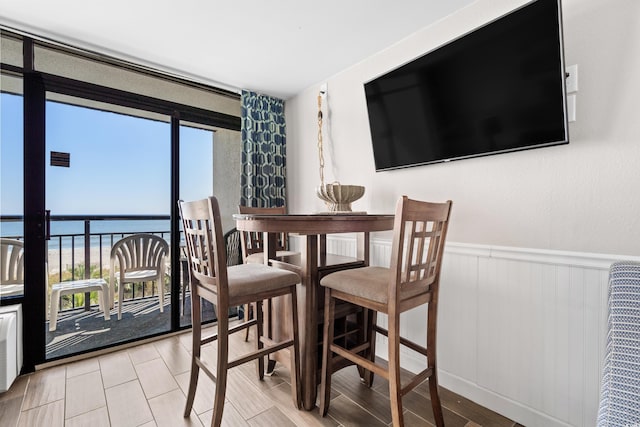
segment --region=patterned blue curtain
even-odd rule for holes
[[[286,205],[286,147],[284,101],[279,99],[247,91],[242,91],[241,100],[241,136],[243,145],[242,160],[241,189],[241,205],[255,207],[277,207]]]

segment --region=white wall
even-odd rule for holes
[[[374,168],[363,83],[499,16],[524,3],[520,0],[479,0],[466,8],[344,71],[328,80],[329,130],[325,129],[325,179],[366,186],[366,195],[354,205],[354,209],[387,213],[392,211],[396,199],[403,194],[419,199],[436,200],[452,199],[454,203],[449,239],[456,242],[627,255],[638,255],[640,247],[640,166],[640,122],[638,118],[640,85],[640,58],[640,3],[635,0],[617,0],[614,5],[606,0],[565,0],[563,4],[566,65],[579,65],[579,91],[577,95],[577,121],[570,124],[570,144],[566,145],[377,173]],[[320,83],[286,101],[289,209],[292,213],[324,209],[314,190],[319,181],[317,153],[317,93]]]
[[[606,265],[615,258],[640,258],[640,118],[640,54],[640,3],[636,0],[563,0],[566,65],[578,64],[577,122],[570,123],[570,144],[441,164],[376,173],[374,168],[363,83],[521,5],[525,0],[478,0],[466,8],[327,80],[329,113],[325,135],[325,181],[339,180],[344,184],[366,185],[366,195],[352,207],[374,213],[390,213],[399,195],[434,201],[452,199],[454,203],[441,293],[439,351],[442,384],[528,426],[595,425],[602,357],[606,334]],[[319,181],[317,151],[317,92],[322,81],[286,101],[289,210],[294,213],[325,209],[314,193]],[[410,336],[419,336],[424,328],[413,326],[404,331]],[[378,236],[373,243],[384,248],[389,234]],[[384,265],[384,257],[374,257],[371,262]]]
[[[438,345],[439,383],[443,386],[528,427],[594,426],[597,418],[600,383],[607,333],[607,315],[608,267],[616,258],[577,252],[547,251],[449,242],[445,252],[442,271],[438,327]],[[423,306],[401,314],[401,335],[415,342],[424,344],[426,340],[425,328],[415,325],[426,325],[426,311]],[[327,246],[331,253],[352,256],[356,250],[356,239],[342,235],[328,237]],[[384,239],[372,239],[371,264],[388,266],[391,253],[391,243]],[[420,372],[425,366],[424,357],[401,346],[401,360],[404,368],[414,372]],[[388,354],[386,337],[378,335],[377,354],[386,360]],[[298,236],[292,236],[292,247],[299,250],[301,242]],[[386,327],[387,316],[379,315],[378,324]]]

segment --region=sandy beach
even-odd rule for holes
[[[53,249],[48,251],[48,270],[49,274],[57,273],[61,271],[71,270],[72,266],[84,265],[85,261],[84,250],[84,246],[73,250],[69,249]],[[102,264],[103,268],[109,269],[110,257],[110,247],[102,247],[102,258],[100,258],[100,247],[90,247],[90,264],[95,266]]]

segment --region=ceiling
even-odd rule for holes
[[[333,75],[394,44],[398,41],[469,4],[475,0],[327,0],[323,1],[285,0],[183,0],[179,2],[166,0],[112,0],[99,2],[76,0],[0,0],[0,25],[116,57],[176,74],[201,82],[232,90],[247,89],[286,99],[315,84],[319,84]]]

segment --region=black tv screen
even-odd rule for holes
[[[376,171],[386,170],[566,143],[569,142],[567,120],[560,0],[536,0],[365,84],[365,91]]]

